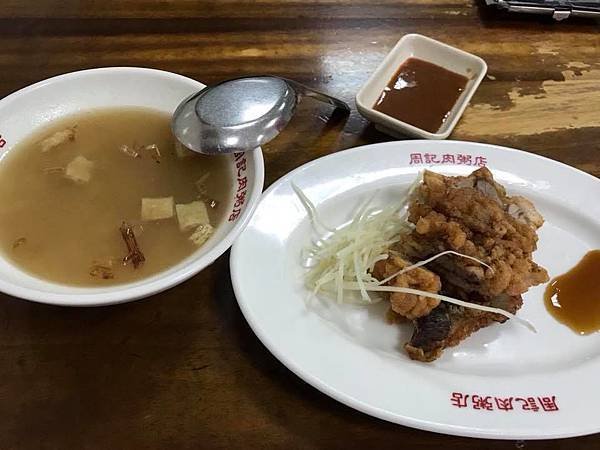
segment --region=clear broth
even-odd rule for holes
[[[190,232],[181,232],[176,217],[150,222],[141,222],[141,199],[174,196],[174,203],[188,203],[200,197],[196,182],[203,174],[209,173],[202,198],[215,200],[216,208],[209,208],[210,222],[214,228],[223,220],[231,188],[231,170],[227,157],[207,157],[191,153],[182,158],[177,155],[170,129],[168,115],[153,110],[134,108],[90,111],[64,118],[33,134],[3,156],[0,167],[0,249],[7,258],[34,276],[63,284],[85,286],[111,285],[135,281],[168,269],[200,248],[189,240]],[[76,183],[59,173],[45,173],[47,168],[64,167],[79,154],[94,162],[91,179],[86,183]],[[147,259],[139,268],[121,263],[128,250],[119,230],[123,220],[133,225],[139,247]],[[76,138],[46,152],[41,151],[40,142],[56,132],[75,126]],[[139,158],[133,158],[119,149],[124,144],[129,146],[157,144],[160,152],[159,164],[147,151]],[[95,261],[103,263],[112,259],[114,278],[110,279],[89,275]]]

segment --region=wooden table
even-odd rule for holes
[[[3,0],[0,4],[0,96],[47,77],[79,69],[103,66],[149,66],[183,74],[207,83],[246,74],[271,73],[291,77],[353,102],[354,94],[391,47],[404,33],[419,32],[477,54],[487,61],[490,71],[452,137],[524,148],[600,176],[600,40],[598,22],[571,19],[558,24],[547,18],[511,15],[493,10],[474,0],[320,0],[285,1],[104,0]],[[243,319],[231,289],[227,253],[208,269],[186,283],[158,296],[126,305],[89,309],[60,308],[35,304],[4,296],[0,300],[0,449],[139,448],[432,448],[480,449],[600,448],[598,436],[551,442],[478,441],[417,431],[377,420],[339,404],[298,379],[264,348]],[[301,113],[285,133],[265,148],[267,184],[299,165],[320,156],[357,145],[392,139],[376,131],[355,110],[344,125],[326,126],[321,116],[328,111],[309,109]]]

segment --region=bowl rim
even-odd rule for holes
[[[264,185],[264,161],[261,147],[246,153],[254,166],[254,181],[252,189],[248,193],[246,207],[231,228],[220,241],[206,253],[170,274],[160,272],[150,277],[148,282],[143,279],[134,282],[101,287],[93,287],[71,286],[46,280],[23,271],[22,272],[32,277],[73,292],[59,293],[28,287],[0,278],[0,291],[9,295],[34,302],[54,305],[80,307],[109,305],[123,303],[141,299],[166,290],[189,279],[211,264],[228,250],[250,219],[259,202]],[[171,82],[182,83],[201,89],[206,86],[198,81],[179,74],[157,69],[142,67],[117,66],[87,69],[61,74],[35,83],[13,92],[0,100],[0,110],[8,107],[22,96],[55,83],[71,79],[95,75],[99,73],[137,75],[160,77]],[[0,254],[0,258],[6,260],[4,256]]]
[[[354,98],[359,113],[376,124],[393,132],[406,134],[427,139],[445,139],[451,134],[463,114],[471,99],[487,73],[488,67],[484,59],[476,55],[421,34],[409,33],[401,37],[371,74],[367,80],[361,87]],[[477,76],[473,78],[473,82],[466,92],[461,101],[454,105],[456,113],[443,132],[431,132],[395,118],[389,115],[376,110],[371,106],[366,105],[361,99],[368,91],[373,90],[381,72],[390,65],[397,67],[405,61],[396,62],[397,54],[403,46],[409,45],[411,41],[425,41],[440,48],[449,53],[458,54],[470,59],[476,63],[480,70]]]

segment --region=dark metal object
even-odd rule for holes
[[[511,0],[485,0],[488,5],[496,5],[509,11],[550,15],[557,20],[562,20],[571,17],[583,17],[600,18],[600,0],[593,1],[563,0],[529,0],[525,1]]]

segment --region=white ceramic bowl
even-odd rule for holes
[[[181,100],[204,87],[200,82],[176,74],[144,68],[117,67],[86,70],[62,75],[40,82],[16,92],[0,101],[0,158],[36,129],[66,115],[97,108],[112,107],[145,107],[172,113]],[[49,282],[35,277],[25,272],[0,255],[0,291],[21,298],[43,303],[74,306],[90,306],[111,304],[129,301],[145,297],[167,289],[191,277],[209,265],[229,248],[252,214],[261,195],[264,179],[264,168],[262,151],[257,149],[246,154],[230,155],[234,184],[233,195],[226,206],[229,211],[227,220],[217,228],[213,237],[195,253],[166,271],[136,282],[108,287],[73,287]]]
[[[397,137],[408,136],[430,139],[445,139],[450,135],[487,71],[487,65],[484,60],[479,57],[424,36],[417,34],[407,34],[400,39],[356,95],[356,103],[358,111],[365,117],[375,123],[376,127],[382,131]],[[450,112],[448,118],[437,132],[433,133],[419,128],[378,111],[373,108],[377,100],[402,63],[412,57],[417,58],[462,75],[469,79],[465,89]]]

